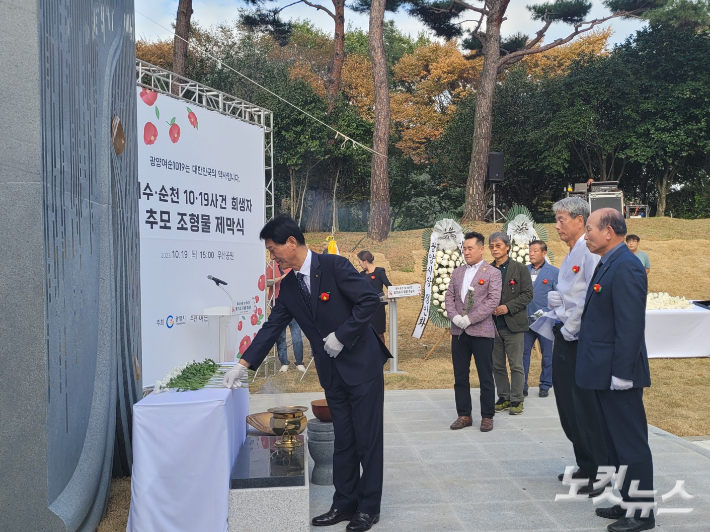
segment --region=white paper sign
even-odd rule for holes
[[[238,315],[236,350],[243,352],[265,319],[265,251],[259,236],[265,216],[264,161],[264,133],[261,128],[175,98],[138,88],[138,155],[139,195],[141,306],[143,383],[147,386],[162,378],[176,365],[195,360],[218,359],[219,337],[218,320],[204,315],[205,308],[233,305],[228,296],[206,277],[210,275],[229,283],[224,287],[234,301],[234,312]]]
[[[408,285],[403,285],[389,286],[387,294],[388,298],[399,298],[406,297],[417,296],[421,295],[421,284],[410,284]]]

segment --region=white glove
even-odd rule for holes
[[[337,338],[334,332],[332,332],[325,338],[322,340],[325,342],[324,349],[332,358],[336,358],[344,346]]]
[[[633,381],[629,380],[622,379],[612,376],[611,385],[611,390],[625,390],[629,389],[633,387]]]
[[[549,291],[548,294],[548,308],[553,309],[558,307],[563,306],[563,299],[559,291]]]
[[[243,376],[247,373],[247,367],[237,362],[232,369],[225,374],[223,381],[223,386],[229,388],[238,388],[242,386],[241,380]]]
[[[471,324],[469,319],[468,316],[464,315],[457,315],[452,318],[452,322],[458,327],[465,330]]]

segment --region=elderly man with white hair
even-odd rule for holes
[[[596,399],[592,390],[582,389],[577,385],[575,376],[577,357],[578,336],[588,286],[600,257],[588,251],[585,239],[585,228],[590,212],[589,204],[580,198],[568,197],[553,204],[556,222],[555,228],[561,240],[567,244],[570,251],[561,264],[558,276],[557,290],[548,293],[548,307],[552,310],[531,325],[532,329],[553,340],[552,378],[556,401],[562,427],[573,447],[578,468],[572,478],[587,478],[591,481],[577,492],[591,496],[602,494],[604,487],[595,490],[592,485],[599,465],[608,465],[607,452],[601,427],[596,410]],[[563,481],[563,473],[558,478]]]

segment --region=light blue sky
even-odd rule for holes
[[[150,40],[171,37],[171,32],[161,28],[146,18],[152,19],[169,30],[175,19],[178,0],[135,0],[136,18],[136,37]],[[245,3],[235,0],[193,0],[193,19],[205,26],[234,21],[238,16],[238,11]],[[535,0],[512,0],[507,15],[508,20],[503,24],[504,36],[519,32],[532,35],[540,28],[540,23],[531,20],[525,6]],[[298,4],[289,8],[282,13],[285,19],[309,19],[318,27],[331,34],[333,30],[333,21],[328,15],[302,4]],[[610,25],[615,30],[610,42],[620,43],[644,25],[642,20],[618,20],[614,19],[605,25]],[[405,13],[389,14],[385,17],[393,20],[403,33],[415,36],[424,30],[424,26],[419,22]],[[346,10],[346,24],[367,30],[369,17]],[[553,25],[548,32],[545,42],[565,36],[572,30],[569,26],[559,23]],[[595,1],[589,18],[600,18],[606,16],[608,12],[599,1]],[[324,0],[323,5],[332,10],[332,2]],[[465,28],[473,24],[464,24]]]

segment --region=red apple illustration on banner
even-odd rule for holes
[[[143,88],[140,94],[140,96],[144,103],[150,106],[154,104],[158,97],[158,93],[149,89]]]
[[[193,111],[188,107],[187,108],[188,116],[188,120],[191,125],[196,129],[199,129],[198,124],[197,117]]]
[[[156,126],[152,122],[147,122],[144,127],[144,141],[146,145],[150,145],[154,144],[158,136],[158,131]]]
[[[239,348],[239,355],[243,355],[250,345],[252,339],[247,335],[241,340]]]
[[[180,128],[175,122],[175,117],[171,118],[173,119],[169,122],[170,126],[169,133],[170,139],[173,143],[177,143],[180,137]]]
[[[259,291],[263,291],[265,288],[266,283],[265,276],[266,275],[261,275],[258,280],[258,289]]]
[[[256,326],[258,324],[258,320],[259,320],[258,316],[255,312],[254,314],[252,314],[250,318],[251,324],[252,326]]]

